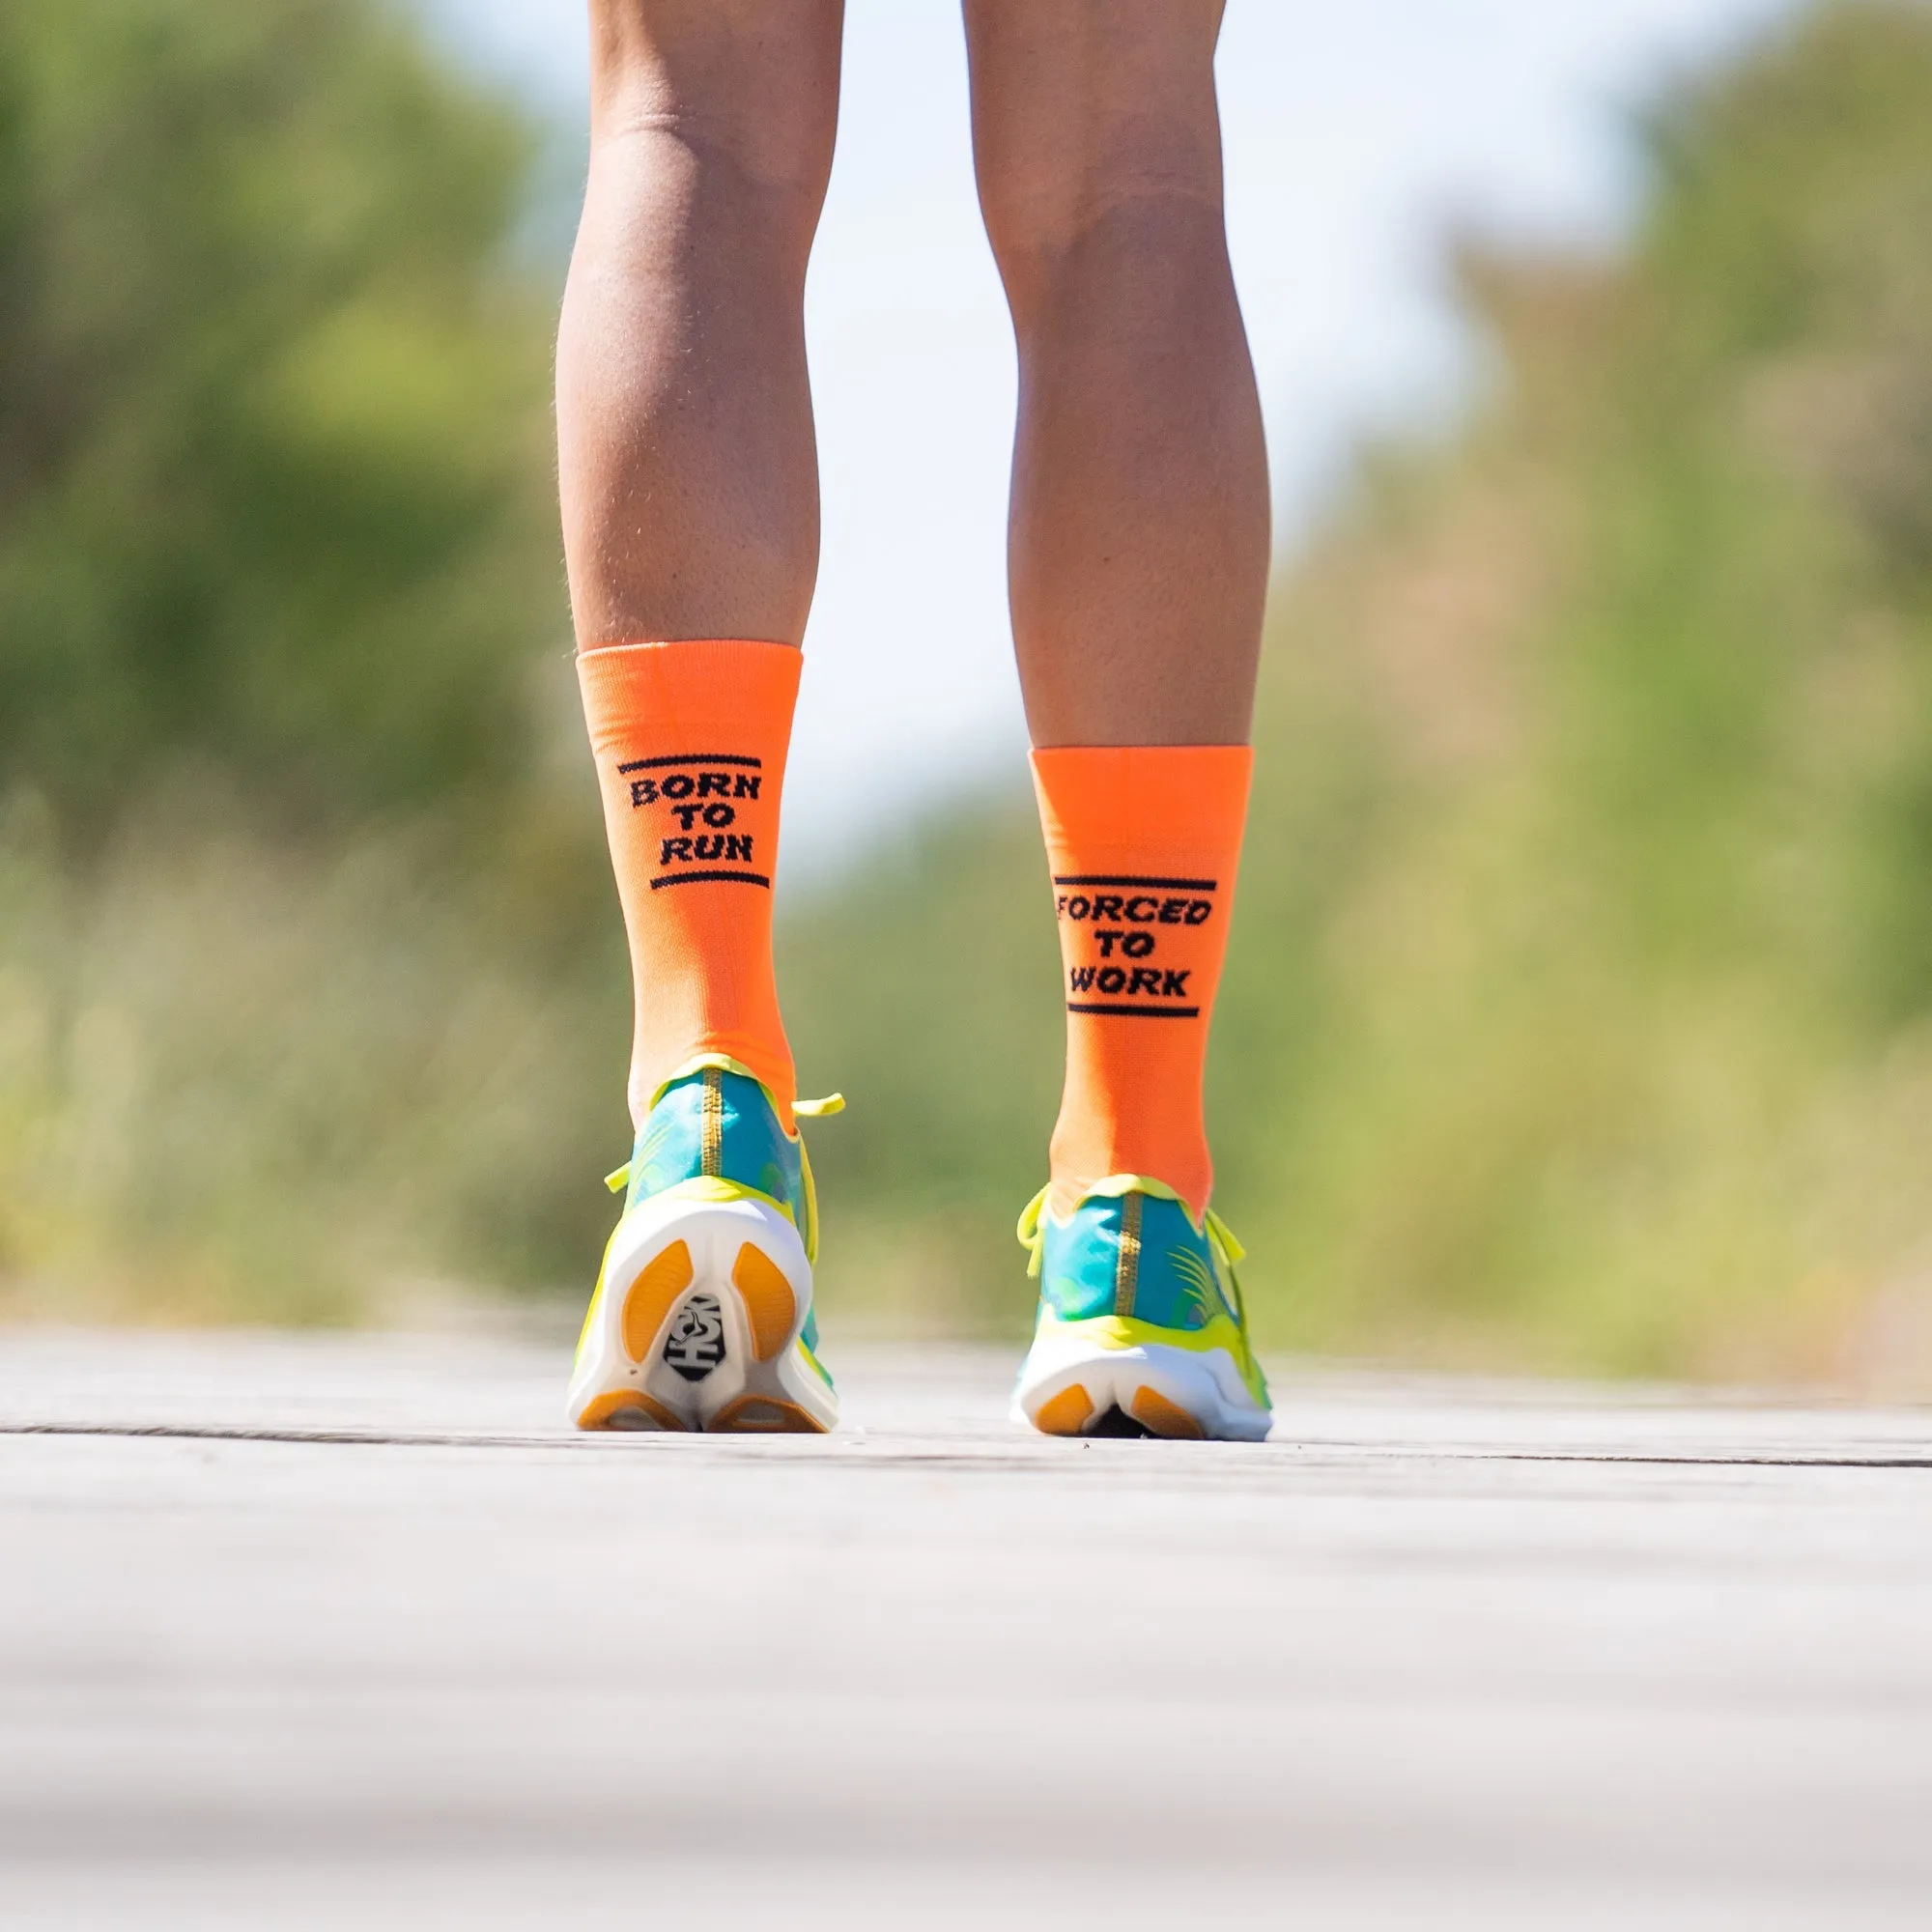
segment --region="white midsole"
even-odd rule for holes
[[[1063,1324],[1043,1315],[1035,1342],[1021,1370],[1011,1407],[1012,1420],[1031,1425],[1045,1403],[1076,1384],[1086,1389],[1096,1421],[1112,1406],[1129,1414],[1139,1389],[1150,1388],[1192,1416],[1210,1437],[1260,1442],[1268,1435],[1272,1418],[1248,1390],[1230,1352],[1224,1349],[1197,1351],[1154,1342],[1109,1348],[1079,1324]]]
[[[724,1201],[694,1199],[670,1192],[642,1203],[622,1220],[609,1247],[570,1385],[567,1415],[574,1424],[597,1397],[631,1390],[649,1396],[693,1430],[703,1430],[725,1406],[748,1395],[790,1403],[829,1430],[838,1417],[837,1396],[804,1360],[797,1341],[811,1305],[812,1276],[798,1234],[789,1218],[773,1205],[751,1197]],[[755,1360],[750,1313],[732,1276],[746,1245],[755,1246],[784,1275],[796,1306],[785,1343],[768,1362]],[[624,1311],[632,1287],[657,1257],[681,1240],[691,1254],[692,1279],[671,1302],[640,1360],[633,1360],[624,1342]],[[664,1338],[685,1303],[700,1293],[716,1297],[724,1320],[725,1351],[724,1361],[696,1383],[687,1379],[663,1359]]]

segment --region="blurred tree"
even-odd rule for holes
[[[371,0],[64,0],[0,10],[0,791],[38,790],[71,844],[93,845],[173,765],[213,766],[273,827],[327,829],[364,811],[489,792],[527,762],[532,645],[564,630],[548,496],[548,303],[503,270],[503,242],[519,213],[530,135],[508,110],[446,73]]]

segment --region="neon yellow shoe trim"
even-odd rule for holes
[[[1245,1386],[1261,1407],[1270,1406],[1265,1380],[1253,1355],[1243,1329],[1225,1316],[1217,1316],[1201,1331],[1186,1331],[1164,1327],[1130,1318],[1099,1317],[1074,1322],[1062,1321],[1043,1307],[1038,1318],[1037,1332],[1076,1337],[1093,1344],[1100,1351],[1113,1353],[1136,1348],[1154,1346],[1202,1354],[1224,1350],[1233,1361]]]

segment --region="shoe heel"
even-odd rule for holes
[[[1208,1431],[1195,1415],[1152,1387],[1142,1385],[1137,1388],[1126,1406],[1126,1412],[1153,1435],[1169,1439],[1202,1440],[1207,1436]]]
[[[746,1329],[751,1338],[753,1357],[760,1364],[772,1363],[793,1339],[800,1322],[798,1297],[784,1269],[753,1240],[742,1243],[732,1264],[730,1280],[746,1315]]]
[[[665,1211],[619,1227],[584,1324],[570,1392],[569,1420],[580,1430],[687,1433],[702,1429],[700,1391],[687,1373],[694,1363],[705,1363],[696,1382],[725,1359],[725,1325],[719,1314],[732,1292],[715,1264],[720,1243],[714,1231],[715,1206],[668,1202]]]
[[[1099,1406],[1083,1384],[1076,1382],[1061,1390],[1038,1405],[1027,1417],[1037,1431],[1046,1435],[1066,1437],[1079,1436]]]
[[[1204,1440],[1208,1432],[1193,1413],[1153,1387],[1138,1384],[1124,1402],[1116,1403],[1110,1390],[1106,1403],[1095,1399],[1084,1382],[1076,1381],[1057,1391],[1024,1415],[1040,1434],[1071,1438],[1090,1433],[1137,1433],[1130,1427],[1111,1431],[1104,1425],[1111,1409],[1150,1435],[1167,1439]],[[1098,1432],[1089,1432],[1097,1419],[1103,1422]]]
[[[1245,1407],[1232,1386],[1232,1362],[1221,1375],[1197,1353],[1154,1343],[1124,1348],[1063,1331],[1056,1336],[1050,1331],[1037,1337],[1013,1398],[1012,1418],[1045,1435],[1063,1437],[1143,1434],[1168,1440],[1265,1440],[1272,1418],[1250,1400]]]
[[[669,1244],[641,1269],[625,1294],[621,1317],[621,1333],[625,1350],[632,1363],[648,1363],[673,1310],[694,1284],[696,1272],[688,1243],[680,1239]]]
[[[580,1429],[764,1434],[827,1433],[837,1418],[837,1398],[796,1346],[810,1304],[810,1274],[796,1230],[778,1210],[751,1198],[725,1202],[666,1199],[658,1211],[622,1230],[606,1264],[603,1305],[593,1301],[572,1391],[571,1420]]]
[[[576,1419],[576,1426],[584,1432],[686,1433],[689,1426],[668,1406],[642,1391],[620,1390],[594,1397]]]
[[[825,1434],[837,1415],[829,1391],[813,1391],[809,1374],[796,1362],[794,1345],[803,1322],[805,1305],[788,1272],[756,1238],[742,1241],[731,1265],[730,1282],[737,1298],[752,1356],[743,1392],[726,1402],[706,1424],[709,1434]]]
[[[813,1417],[801,1406],[790,1401],[747,1394],[734,1400],[708,1424],[709,1434],[804,1434],[820,1435],[828,1433],[829,1425]]]

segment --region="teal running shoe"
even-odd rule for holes
[[[1093,1186],[1065,1221],[1054,1215],[1046,1189],[1024,1211],[1017,1230],[1041,1288],[1037,1332],[1013,1398],[1013,1419],[1054,1435],[1123,1435],[1260,1441],[1272,1426],[1267,1385],[1251,1350],[1235,1269],[1244,1252],[1215,1214],[1199,1223],[1173,1189],[1145,1176],[1116,1176]]]
[[[625,1197],[624,1212],[610,1242],[581,1336],[568,1399],[569,1419],[582,1430],[825,1433],[837,1422],[838,1403],[832,1380],[817,1359],[811,1274],[817,1248],[815,1193],[802,1137],[784,1132],[771,1094],[744,1066],[721,1056],[687,1064],[659,1091],[638,1138],[632,1162],[609,1179]],[[837,1112],[844,1103],[838,1096],[795,1108],[807,1118]]]

